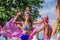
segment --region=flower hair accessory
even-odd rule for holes
[[[24,14],[30,14],[30,11],[25,11]]]

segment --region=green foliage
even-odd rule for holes
[[[60,30],[60,23],[58,27],[58,33]]]
[[[58,33],[60,30],[60,18],[58,18]]]
[[[40,13],[39,12],[38,9],[43,7],[42,6],[41,4],[45,1],[43,0],[0,0],[0,18],[5,19],[4,20],[4,24],[5,23],[12,17],[16,15],[17,11],[22,11],[23,13],[27,5],[28,6],[30,7],[30,10],[32,14],[31,13],[32,20],[35,20],[38,16],[42,16],[38,14]],[[1,20],[2,19],[0,19],[0,20]]]

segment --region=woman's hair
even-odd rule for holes
[[[28,21],[31,28],[32,26],[32,21],[30,16],[32,15],[28,13],[29,15],[29,20]],[[26,15],[25,13],[24,16]],[[25,19],[24,20],[25,22]]]
[[[32,27],[32,21],[30,16],[29,19],[30,20],[28,20],[30,24],[30,27]]]

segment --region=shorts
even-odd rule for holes
[[[29,36],[25,35],[26,34],[22,34],[18,37],[21,38],[23,40],[28,40]]]

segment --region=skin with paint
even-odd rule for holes
[[[39,32],[43,30],[44,30],[44,38],[48,38],[49,37],[50,38],[52,32],[52,28],[49,26],[48,21],[44,21],[44,26],[39,28],[41,29],[36,31]],[[46,19],[45,17],[44,20]]]
[[[22,24],[22,26],[18,26],[21,28],[21,30],[25,22],[26,24],[26,26],[30,29],[33,27],[29,25],[32,24],[30,25],[35,24],[39,24],[43,21],[42,20],[38,22],[33,21],[35,22],[30,22],[28,21],[32,19],[30,19],[30,14],[24,14],[24,21],[20,22],[18,22],[16,21],[19,16],[20,14],[21,16],[21,12],[18,12],[13,21],[15,23],[19,25]],[[24,34],[29,35],[30,33],[29,34],[30,30],[22,30],[22,34]],[[21,40],[21,39],[20,38],[20,40]]]

